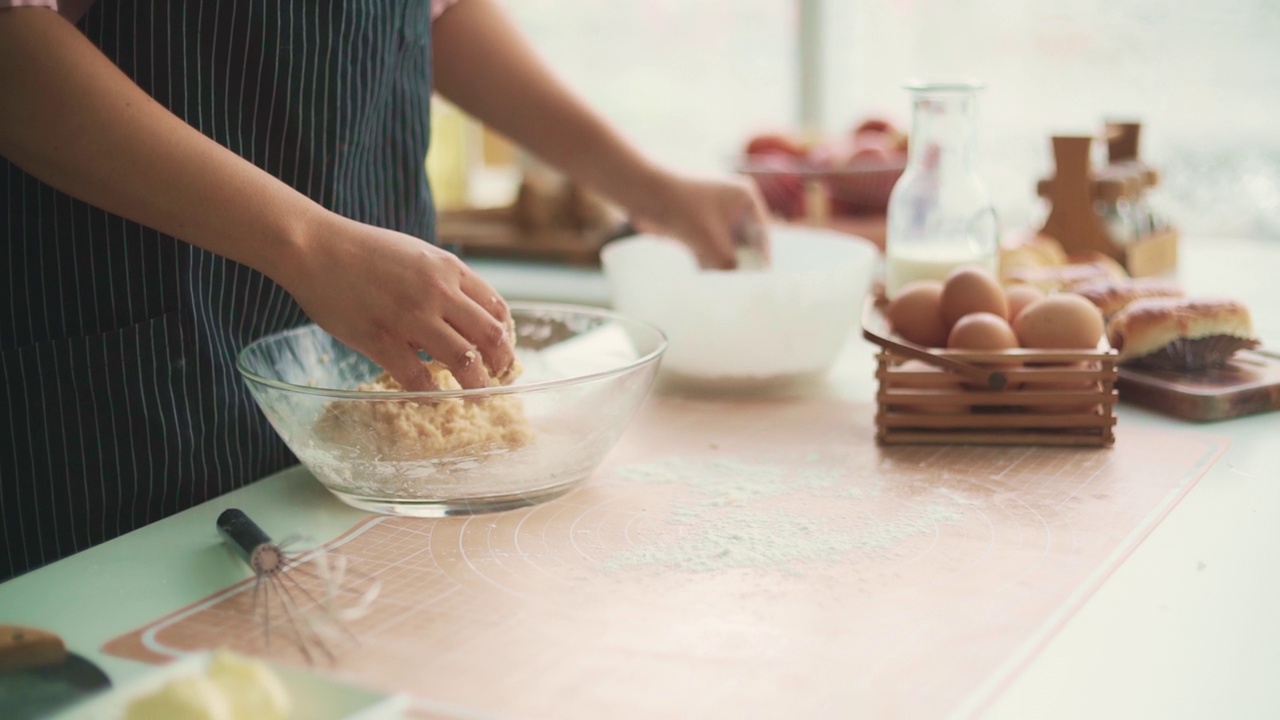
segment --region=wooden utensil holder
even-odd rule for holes
[[[1037,187],[1038,194],[1050,202],[1051,208],[1041,233],[1057,240],[1070,256],[1095,252],[1111,257],[1124,265],[1130,275],[1137,277],[1169,274],[1176,268],[1178,237],[1176,230],[1170,227],[1153,228],[1150,233],[1131,240],[1115,237],[1100,217],[1095,207],[1095,202],[1135,201],[1158,182],[1158,174],[1138,158],[1138,142],[1140,127],[1139,123],[1109,123],[1108,128],[1108,165],[1096,172],[1091,167],[1090,158],[1093,136],[1054,136],[1052,142],[1056,167],[1054,176],[1040,181]]]

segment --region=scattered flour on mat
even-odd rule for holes
[[[914,497],[912,504],[890,503],[900,508],[892,518],[877,517],[857,499],[875,499],[883,491],[878,477],[847,468],[817,466],[820,456],[805,456],[807,466],[797,471],[771,464],[725,459],[697,463],[677,458],[622,467],[614,477],[615,482],[678,486],[680,491],[658,531],[633,539],[637,546],[609,557],[604,568],[611,570],[648,566],[692,572],[764,568],[791,570],[814,564],[828,564],[892,552],[910,539],[936,534],[940,525],[960,522],[964,504],[952,494],[935,494],[926,501]]]

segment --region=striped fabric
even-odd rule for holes
[[[307,320],[292,298],[262,274],[77,201],[46,186],[0,158],[0,233],[5,234],[0,286],[0,581],[151,522],[285,467],[295,461],[257,409],[235,369],[235,355],[250,340]],[[85,34],[146,91],[197,129],[321,203],[348,217],[430,239],[434,220],[423,164],[429,138],[430,60],[430,3],[423,0],[99,0],[78,24]]]

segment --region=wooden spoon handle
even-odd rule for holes
[[[965,378],[985,385],[995,390],[1002,390],[1007,384],[1007,378],[1003,372],[990,370],[982,367],[937,354],[924,347],[889,337],[888,333],[880,330],[875,316],[876,310],[872,301],[868,301],[864,309],[862,326],[864,338],[886,349],[909,358],[917,359],[960,375]]]

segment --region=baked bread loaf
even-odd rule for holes
[[[1221,367],[1237,350],[1258,347],[1248,309],[1239,301],[1217,298],[1146,298],[1133,301],[1110,318],[1107,332],[1110,343],[1119,351],[1118,363],[1161,369],[1193,371]]]
[[[1083,251],[1069,254],[1067,264],[1088,264],[1104,266],[1116,277],[1128,277],[1129,273],[1122,263],[1109,255],[1096,251]]]
[[[1136,300],[1144,298],[1163,297],[1181,297],[1185,295],[1180,285],[1173,280],[1147,277],[1141,278],[1105,279],[1091,281],[1075,285],[1071,291],[1086,298],[1100,309],[1104,316],[1109,317]]]
[[[999,249],[999,268],[1002,281],[1007,281],[1011,273],[1028,268],[1050,267],[1063,265],[1068,262],[1066,253],[1058,241],[1042,234],[1029,233],[1019,236],[1013,236],[1002,240]]]
[[[1067,291],[1084,284],[1101,281],[1126,279],[1128,274],[1114,262],[1093,261],[1053,266],[1029,267],[1016,268],[1006,273],[1004,280],[1007,285],[1023,283],[1035,286],[1046,292]]]

